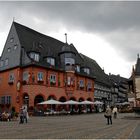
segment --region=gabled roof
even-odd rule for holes
[[[109,75],[110,81],[111,81],[113,85],[118,86],[122,86],[120,87],[126,88],[126,86],[124,86],[128,84],[128,79],[120,76],[121,75],[112,75],[114,74],[110,75],[112,74]]]
[[[84,61],[83,66],[89,67],[90,69],[90,75],[94,75],[96,79],[94,80],[100,83],[104,84],[108,86],[110,86],[110,83],[109,78],[107,74],[106,75],[103,69],[101,69],[101,68],[97,63],[96,61],[82,54],[80,54],[83,58]]]
[[[79,54],[75,48],[73,44],[67,45],[63,42],[60,41],[56,39],[40,33],[36,31],[18,23],[14,22],[13,23],[14,27],[15,25],[16,31],[17,32],[20,42],[21,46],[24,48],[27,53],[32,51],[36,52],[40,52],[41,56],[41,61],[43,61],[43,58],[49,56],[56,58],[56,60],[59,60],[59,58],[58,54],[59,54],[63,51],[71,51],[75,53],[76,55],[76,59],[77,63],[81,63],[82,61],[82,60]],[[59,65],[59,61],[57,61],[56,64],[58,67]]]

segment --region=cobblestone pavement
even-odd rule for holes
[[[21,124],[20,125],[18,121],[4,122],[0,122],[0,138],[3,139],[10,139],[8,138],[17,139],[90,139],[117,139],[140,138],[139,130],[140,126],[140,121],[139,123],[140,118],[136,118],[132,117],[134,114],[132,113],[123,114],[119,114],[117,119],[113,119],[113,124],[111,125],[106,125],[107,121],[104,117],[103,113],[94,113],[92,114],[73,115],[63,116],[57,116],[35,117],[31,117],[29,118],[29,122],[26,124]],[[131,119],[130,120],[131,116],[133,119]]]

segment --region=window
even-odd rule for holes
[[[52,74],[50,76],[50,83],[55,84],[56,82],[56,75]]]
[[[91,82],[88,82],[87,86],[87,90],[89,90],[93,87],[92,86]]]
[[[67,85],[70,86],[71,82],[71,77],[67,77]]]
[[[75,60],[72,58],[65,58],[65,65],[71,65],[75,64]]]
[[[48,63],[53,66],[55,65],[55,59],[53,58],[48,57],[47,59],[47,63]]]
[[[8,47],[7,52],[10,52],[11,50],[11,48],[9,48]]]
[[[11,96],[5,96],[5,104],[11,104]]]
[[[39,62],[39,53],[31,52],[30,54],[30,58],[34,60],[35,61]]]
[[[2,96],[1,99],[1,104],[5,104],[5,96]]]
[[[38,72],[38,81],[43,81],[43,72]]]
[[[14,40],[14,38],[10,38],[10,39],[11,44]]]
[[[80,88],[83,88],[84,86],[84,81],[82,80],[80,80],[79,83]]]
[[[7,66],[9,62],[9,61],[8,57],[6,60],[5,58],[5,66]]]
[[[17,48],[17,45],[14,45],[14,50],[18,49]]]
[[[9,83],[13,83],[14,81],[14,73],[10,73],[9,76]]]
[[[2,59],[0,62],[0,67],[3,67],[4,63],[4,61]]]
[[[11,96],[2,96],[1,99],[1,104],[11,104]]]
[[[76,65],[76,71],[79,72],[80,72],[80,66],[78,65]]]
[[[89,68],[84,68],[84,72],[88,74],[90,74],[90,72]]]
[[[29,76],[30,76],[28,72],[23,72],[23,81],[27,81],[26,82],[29,80]]]

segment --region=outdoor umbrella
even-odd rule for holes
[[[85,104],[86,105],[93,104],[93,102],[91,101],[86,100],[78,103],[81,104]]]
[[[80,103],[79,102],[71,100],[64,102],[63,104],[75,105]]]
[[[47,104],[45,105],[50,104],[50,105],[57,104],[64,104],[61,102],[53,99],[49,99],[51,100],[44,101],[38,104],[43,105],[44,105]]]
[[[96,101],[94,102],[93,103],[93,104],[98,105],[102,105],[103,103],[104,102]]]

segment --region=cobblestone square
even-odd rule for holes
[[[8,138],[15,139],[89,139],[87,138],[94,139],[117,139],[140,138],[138,133],[139,127],[140,129],[139,122],[139,118],[134,118],[135,114],[131,113],[122,114],[124,113],[119,114],[117,119],[113,119],[113,125],[107,125],[107,121],[104,117],[103,113],[94,113],[92,114],[71,115],[63,116],[57,116],[35,117],[30,117],[28,123],[20,124],[19,125],[19,121],[4,122],[0,122],[0,138],[3,139],[10,139]]]

